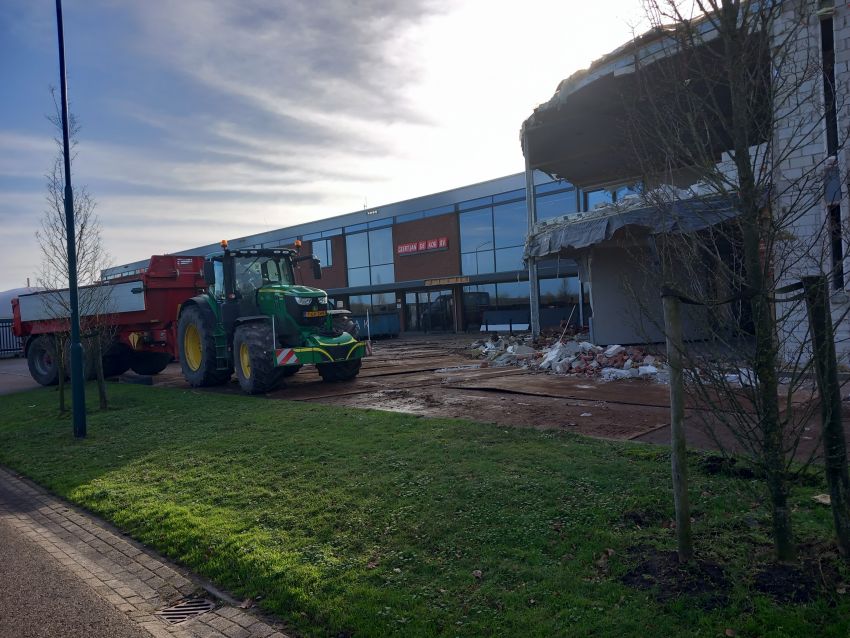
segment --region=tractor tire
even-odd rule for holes
[[[34,380],[43,386],[56,385],[59,380],[59,361],[57,356],[55,339],[49,335],[40,335],[34,339],[27,349],[27,362],[30,373]]]
[[[171,354],[156,352],[134,352],[131,362],[131,367],[133,371],[140,375],[156,375],[163,371],[172,360]]]
[[[231,374],[230,370],[221,370],[217,369],[216,348],[214,333],[215,319],[210,309],[193,305],[188,307],[181,313],[178,323],[178,340],[179,360],[184,377],[189,384],[194,387],[202,387],[220,385],[230,379]]]
[[[105,378],[115,377],[121,375],[130,369],[133,354],[129,347],[122,343],[114,342],[106,351],[103,357],[103,369]]]
[[[317,364],[318,371],[324,382],[331,382],[348,381],[354,379],[359,373],[362,364],[362,360],[358,358],[353,360],[343,361],[333,363]]]
[[[271,326],[265,322],[253,322],[240,325],[236,328],[233,342],[234,364],[235,372],[241,388],[246,394],[261,394],[269,392],[277,388],[283,376],[282,368],[275,366],[272,344],[272,335]]]

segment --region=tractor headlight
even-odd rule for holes
[[[327,296],[324,296],[317,298],[319,304],[322,305],[327,305],[328,301],[328,300]]]
[[[306,306],[312,304],[315,299],[316,298],[310,297],[301,297],[295,296],[295,300],[299,305]]]

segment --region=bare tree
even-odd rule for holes
[[[848,102],[821,41],[821,26],[809,2],[747,2],[743,0],[644,0],[660,49],[635,61],[635,92],[627,96],[628,130],[636,169],[644,182],[644,199],[667,223],[655,242],[660,280],[675,287],[693,309],[686,322],[689,336],[703,341],[686,347],[681,357],[689,394],[697,414],[724,449],[731,436],[735,452],[744,452],[764,477],[772,511],[773,535],[777,559],[792,560],[796,554],[788,496],[792,480],[810,458],[800,458],[799,447],[817,406],[804,296],[798,292],[800,278],[814,274],[829,278],[835,289],[843,289],[843,252],[847,235],[836,212],[841,195],[829,192],[831,183],[847,184],[846,174],[837,159],[848,134],[839,129],[836,116]],[[706,218],[699,232],[677,233],[679,221]],[[839,546],[850,551],[850,539],[839,531]],[[839,311],[832,316],[836,325],[846,318]],[[847,511],[847,501],[832,506]]]
[[[103,246],[100,221],[95,212],[96,202],[85,186],[75,188],[74,199],[75,235],[77,255],[77,278],[80,286],[79,307],[83,330],[83,344],[86,355],[85,376],[95,375],[98,383],[100,407],[104,410],[108,404],[102,361],[103,350],[111,344],[114,336],[106,320],[111,312],[110,288],[100,284],[100,272],[109,265],[109,257]],[[50,170],[46,175],[46,208],[36,235],[42,257],[38,284],[46,291],[42,293],[43,307],[62,329],[55,331],[54,355],[59,363],[59,409],[62,413],[66,410],[64,384],[67,369],[69,330],[65,321],[70,315],[70,303],[66,288],[69,280],[70,268],[67,256],[67,230],[64,206],[64,179],[60,112],[56,91],[51,89],[56,113],[48,118],[57,130],[57,152]],[[69,123],[72,167],[75,159],[79,125],[72,113]]]

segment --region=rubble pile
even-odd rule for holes
[[[611,381],[632,378],[646,378],[663,381],[668,378],[664,356],[648,352],[644,347],[613,345],[606,347],[598,346],[586,341],[587,333],[566,337],[542,337],[535,342],[530,334],[505,337],[494,335],[486,341],[477,341],[472,344],[472,355],[485,359],[481,366],[500,366],[515,365],[561,375],[582,375]]]

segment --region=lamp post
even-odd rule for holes
[[[57,27],[60,71],[60,90],[63,145],[64,175],[65,180],[64,193],[65,225],[67,245],[67,258],[69,278],[70,324],[70,372],[72,387],[72,399],[73,431],[75,438],[86,438],[85,381],[83,374],[83,353],[80,338],[80,326],[78,292],[74,209],[70,165],[68,108],[63,21],[61,0],[56,0]]]

